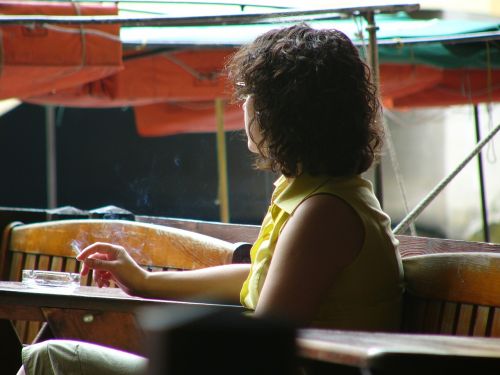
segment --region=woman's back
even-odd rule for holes
[[[402,266],[396,249],[397,241],[391,233],[389,218],[381,209],[372,191],[371,184],[358,176],[347,178],[333,178],[326,176],[311,177],[305,173],[289,182],[282,178],[278,181],[272,204],[264,221],[260,235],[252,250],[253,265],[248,278],[242,289],[241,302],[249,308],[256,308],[267,275],[277,241],[285,226],[296,210],[302,203],[313,196],[322,195],[332,195],[341,199],[351,207],[359,217],[362,225],[363,237],[360,241],[360,249],[348,266],[338,270],[335,264],[331,264],[331,285],[323,298],[311,325],[333,328],[392,331],[399,328],[402,288]],[[328,245],[329,259],[341,258],[344,250],[333,241]],[[321,270],[303,269],[300,277],[304,279]],[[306,249],[313,258],[317,249]]]

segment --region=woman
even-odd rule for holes
[[[355,47],[343,33],[335,30],[316,30],[303,25],[269,31],[238,51],[228,63],[228,73],[238,99],[244,100],[243,109],[249,150],[257,155],[257,168],[281,172],[259,235],[251,251],[251,265],[234,264],[182,272],[148,272],[140,268],[122,247],[104,243],[96,243],[83,250],[77,259],[84,264],[82,275],[92,270],[99,286],[108,286],[111,278],[129,294],[147,297],[188,300],[198,299],[239,303],[253,310],[256,316],[276,316],[290,319],[298,325],[344,329],[392,331],[399,328],[402,287],[402,270],[388,216],[382,211],[369,182],[360,176],[376,159],[381,143],[382,134],[377,120],[379,105],[374,86],[370,82],[368,68],[361,60]],[[138,373],[146,367],[146,360],[132,355],[77,342],[51,341],[23,349],[23,363],[27,374],[39,373],[39,368],[73,367],[88,366],[95,373],[112,373],[118,362],[122,365],[118,373]]]

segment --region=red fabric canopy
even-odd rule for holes
[[[23,99],[75,86],[117,73],[122,67],[122,48],[119,39],[119,25],[94,25],[88,26],[60,25],[34,27],[30,26],[11,25],[0,27],[1,38],[0,51],[0,99],[14,97]],[[88,4],[21,1],[5,1],[0,1],[0,14],[9,15],[116,15],[118,11],[115,5]]]
[[[134,108],[136,125],[139,135],[146,137],[162,136],[181,133],[204,132],[213,132],[216,128],[215,107],[214,102],[209,102],[185,103],[164,103],[142,106],[138,106]],[[224,116],[224,130],[235,130],[242,129],[244,125],[243,112],[240,105],[225,105]]]
[[[227,57],[235,51],[231,49],[218,49],[214,50],[186,50],[128,60],[124,62],[124,70],[112,76],[82,85],[40,96],[26,99],[33,103],[88,107],[135,106],[138,131],[142,136],[157,136],[183,132],[215,131],[215,121],[211,116],[211,102],[218,97],[230,98],[230,92],[227,81],[220,74]],[[391,64],[381,64],[380,69],[381,94],[384,106],[389,109],[466,104],[493,101],[500,101],[500,87],[493,84],[500,81],[500,70],[454,69],[447,70],[423,65]],[[235,108],[231,107],[226,117],[228,129],[243,127],[242,116],[235,114]],[[200,108],[199,102],[206,102]]]
[[[225,79],[221,74],[225,59],[235,50],[216,49],[214,50],[186,50],[167,53],[146,57],[129,59],[124,62],[124,70],[112,76],[82,85],[29,98],[28,101],[34,103],[63,105],[81,107],[109,107],[151,104],[161,102],[193,102],[212,100],[217,97],[230,96],[229,88]]]
[[[500,102],[500,70],[460,69],[441,69],[420,65],[406,65],[384,64],[381,67],[381,92],[384,106],[389,109],[456,105],[463,104],[475,104],[485,102]]]
[[[217,97],[230,97],[230,90],[228,84],[220,73],[226,60],[234,49],[217,49],[215,50],[186,50],[133,59],[124,62],[124,70],[112,76],[80,86],[29,98],[28,101],[35,103],[48,103],[71,106],[92,107],[105,107],[152,104],[159,102],[184,102],[213,100]],[[397,64],[381,64],[380,69],[380,84],[384,105],[388,108],[435,106],[474,103],[500,100],[500,87],[493,82],[500,82],[500,70],[456,69],[443,69],[421,65]]]
[[[60,105],[78,107],[103,107],[134,106],[138,132],[143,136],[159,136],[185,132],[215,131],[215,119],[213,104],[215,98],[229,98],[231,94],[227,81],[221,74],[225,62],[235,49],[206,49],[182,50],[140,57],[137,50],[127,56],[122,65],[122,47],[118,39],[119,25],[94,25],[82,27],[65,25],[33,28],[25,26],[2,26],[0,53],[2,64],[0,68],[0,98],[17,97],[32,103]],[[442,69],[429,66],[404,64],[381,64],[380,69],[381,94],[384,106],[390,109],[477,103],[481,102],[500,101],[500,70],[454,69]],[[96,15],[117,14],[116,6],[92,4],[0,0],[0,13],[7,14]],[[225,129],[243,128],[243,117],[238,106],[227,106],[225,116]]]

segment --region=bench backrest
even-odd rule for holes
[[[154,218],[156,224],[147,222],[148,218],[138,222],[119,220],[63,220],[24,225],[18,222],[12,223],[5,229],[0,254],[0,278],[4,280],[20,280],[22,268],[77,272],[80,266],[75,259],[77,251],[94,242],[100,241],[118,243],[131,251],[131,255],[142,265],[155,269],[191,269],[235,262],[235,247],[232,243],[215,239],[211,236],[237,241],[240,237],[247,240],[256,236],[259,227],[161,218]],[[495,290],[498,258],[500,253],[500,245],[423,237],[397,236],[400,242],[399,250],[404,262],[407,285],[405,302],[403,330],[409,332],[488,336],[500,336],[500,303],[492,297],[499,294]],[[183,239],[179,234],[188,233],[181,228],[189,229],[189,236]],[[484,301],[484,293],[489,290],[491,299]],[[82,281],[89,286],[92,282],[91,277]],[[466,270],[467,283],[462,276]]]
[[[428,254],[403,258],[406,286],[404,311],[403,316],[403,331],[417,333],[435,333],[457,335],[496,337],[500,337],[500,254],[492,252],[459,252],[449,253]]]
[[[160,225],[121,220],[93,219],[95,220],[69,220],[53,221],[24,225],[14,222],[7,230],[3,240],[5,263],[9,269],[2,269],[2,279],[19,280],[22,268],[67,271],[75,272],[79,267],[74,257],[85,247],[95,242],[109,242],[124,246],[139,264],[153,268],[172,269],[193,269],[232,263],[234,252],[234,244],[200,234]]]

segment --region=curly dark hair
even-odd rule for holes
[[[367,170],[378,156],[383,136],[382,129],[376,120],[380,106],[375,86],[371,83],[369,69],[360,58],[357,50],[348,37],[340,31],[330,29],[316,30],[305,24],[271,30],[257,37],[255,41],[241,48],[231,57],[226,66],[229,79],[233,86],[235,98],[239,101],[253,94],[256,121],[250,126],[259,126],[263,139],[257,146],[260,152],[257,163],[258,167],[280,172],[288,177],[296,177],[303,171],[313,175],[348,176],[361,173]]]

